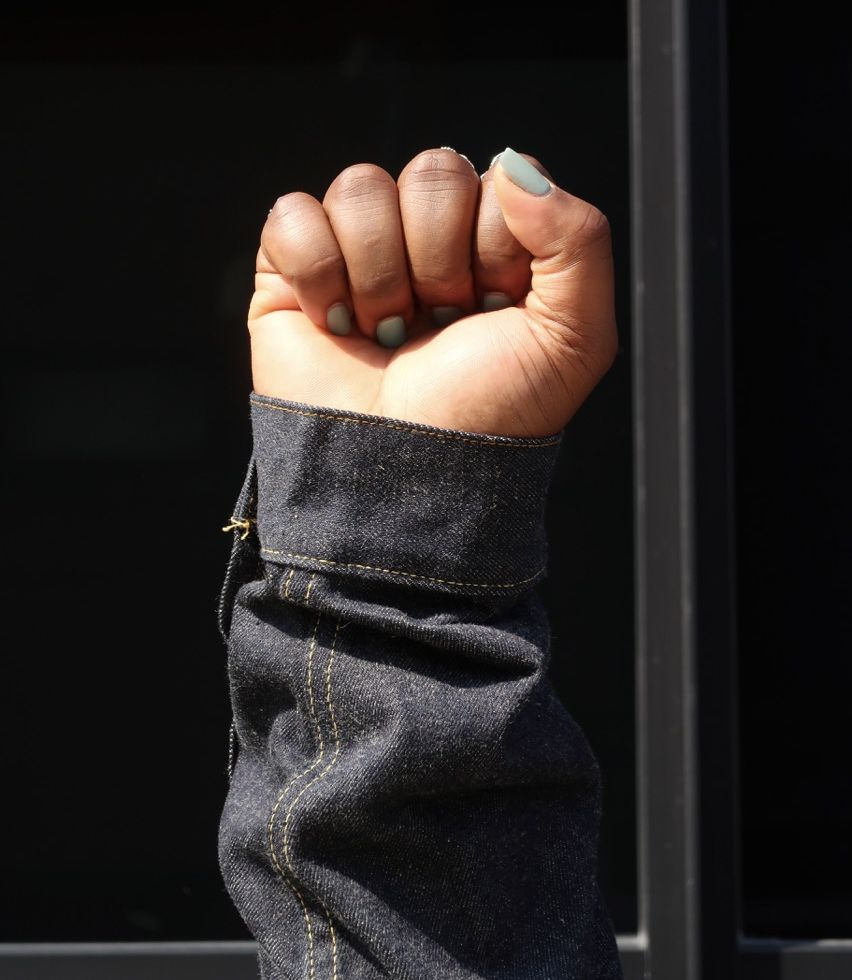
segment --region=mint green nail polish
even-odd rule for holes
[[[351,329],[351,320],[349,312],[344,303],[338,303],[333,305],[328,309],[326,317],[326,325],[330,332],[336,335],[341,336],[347,335]]]
[[[523,157],[507,146],[499,158],[499,163],[511,181],[523,190],[536,196],[545,196],[551,189],[551,183]]]
[[[461,308],[457,306],[437,306],[432,308],[432,320],[435,326],[440,327],[446,326],[464,316]]]
[[[512,300],[506,293],[497,291],[483,293],[482,302],[482,308],[483,312],[491,312],[506,308],[512,305]]]
[[[378,322],[376,330],[376,337],[380,344],[386,347],[393,348],[398,347],[403,344],[406,339],[406,326],[403,317],[397,315],[384,318]]]

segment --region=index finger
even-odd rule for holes
[[[483,176],[473,247],[472,264],[478,304],[485,312],[518,303],[527,293],[531,285],[530,253],[516,240],[507,227],[494,187],[493,168],[489,169]],[[524,155],[545,176],[550,176],[541,163],[533,157]]]

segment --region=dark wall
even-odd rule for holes
[[[847,377],[852,359],[852,65],[848,29],[836,5],[821,3],[802,8],[730,3],[730,67],[734,362],[735,378],[743,889],[746,932],[774,936],[852,936],[852,896],[850,892],[852,799],[849,703],[852,686],[852,549],[851,386]]]
[[[389,5],[351,14],[285,10],[214,21],[186,16],[65,17],[46,11],[0,24],[3,105],[0,120],[4,181],[3,449],[5,462],[6,654],[3,686],[6,759],[0,940],[219,939],[246,935],[222,888],[216,865],[216,831],[224,793],[229,719],[224,659],[214,611],[230,541],[222,532],[248,460],[248,344],[244,325],[259,229],[276,195],[298,188],[320,195],[338,170],[356,161],[373,160],[395,174],[419,149],[449,143],[483,168],[507,143],[540,156],[559,182],[604,208],[615,230],[622,352],[614,369],[571,425],[551,500],[552,573],[545,587],[554,630],[553,674],[560,693],[599,755],[605,779],[603,878],[619,931],[635,929],[631,467],[627,89],[624,5],[595,3],[572,8],[570,25],[550,30],[429,5],[429,19],[410,30]]]
[[[267,209],[278,194],[298,188],[318,194],[347,163],[372,159],[394,172],[425,146],[451,144],[483,167],[506,142],[539,155],[560,182],[605,209],[615,232],[621,357],[569,429],[550,505],[551,575],[541,588],[552,617],[556,685],[601,758],[605,787],[602,861],[605,886],[619,932],[635,929],[628,173],[626,21],[623,3],[580,3],[543,31],[536,17],[507,20],[431,5],[429,19],[410,30],[388,5],[244,14],[216,20],[183,15],[4,14],[0,26],[3,186],[3,494],[6,546],[3,714],[6,761],[0,941],[244,937],[215,869],[216,826],[226,787],[228,697],[214,608],[230,542],[221,532],[248,459],[248,349],[244,326],[256,240]],[[777,5],[729,4],[729,44],[742,851],[745,932],[762,935],[850,935],[849,852],[850,571],[850,299],[852,256],[852,64],[843,25],[827,3],[786,16]]]
[[[277,9],[212,20],[189,15],[70,16],[45,9],[0,21],[3,187],[3,436],[6,563],[3,699],[5,762],[0,940],[227,938],[246,934],[222,889],[215,864],[216,825],[224,793],[228,719],[223,650],[215,626],[215,605],[229,542],[218,530],[228,515],[248,455],[247,396],[250,385],[244,319],[259,224],[276,195],[298,187],[320,194],[339,168],[370,159],[394,172],[424,146],[454,144],[482,167],[506,142],[539,155],[560,182],[604,207],[615,229],[622,353],[614,369],[570,427],[551,501],[552,572],[543,589],[554,627],[554,680],[601,758],[605,784],[602,864],[618,931],[635,929],[628,169],[625,12],[621,3],[572,4],[561,19],[480,17],[435,4],[413,31],[386,4],[335,12]],[[826,3],[787,15],[777,6],[730,4],[729,48],[743,884],[746,932],[773,935],[851,935],[849,827],[850,547],[849,387],[852,224],[850,60],[847,36]]]

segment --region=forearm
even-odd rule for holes
[[[263,948],[267,977],[527,978],[616,976],[595,880],[600,783],[594,755],[548,682],[549,626],[533,587],[544,571],[543,505],[559,439],[527,440],[479,436],[257,398],[252,405],[258,504],[246,501],[257,528],[242,546],[244,582],[226,611],[231,689],[240,751],[220,829],[221,863],[228,890]]]

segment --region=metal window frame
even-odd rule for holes
[[[639,940],[644,952],[644,977],[656,980],[838,980],[852,975],[852,940],[765,940],[742,935],[739,875],[734,527],[727,121],[726,5],[720,0],[630,0],[631,176],[636,497],[637,679],[637,752]]]
[[[639,929],[637,935],[617,937],[626,980],[841,980],[852,975],[852,940],[765,940],[741,936],[737,844],[736,688],[729,295],[725,11],[722,0],[629,0],[636,562],[636,664]],[[253,942],[0,944],[0,975],[6,980],[146,980],[157,973],[175,980],[256,980],[256,948]]]

